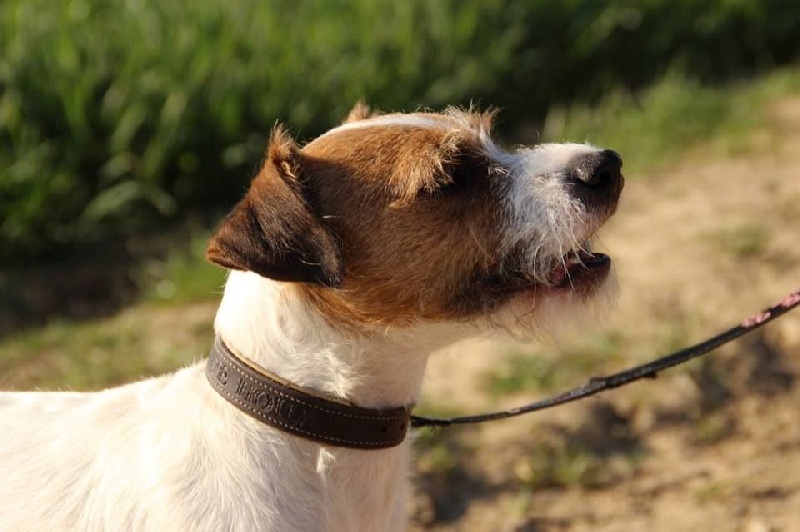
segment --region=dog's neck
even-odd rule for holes
[[[448,344],[455,337],[451,326],[426,325],[409,330],[383,329],[370,334],[346,333],[331,325],[306,301],[298,297],[290,285],[269,280],[252,273],[232,271],[227,282],[223,299],[215,321],[216,332],[234,352],[299,387],[340,398],[365,407],[386,407],[407,405],[416,402],[428,357],[431,352]]]
[[[444,331],[449,330],[451,339],[458,332],[450,326],[416,327],[412,330],[386,330],[364,335],[348,333],[332,325],[304,298],[298,296],[297,286],[268,280],[251,273],[231,271],[215,324],[216,332],[236,354],[303,389],[347,400],[359,406],[380,408],[416,403],[429,353],[446,343]],[[323,528],[334,530],[405,530],[409,438],[400,446],[381,450],[361,450],[321,446],[315,452],[308,441],[301,445],[279,446],[283,468],[296,483],[304,482],[307,495],[303,513],[311,516],[314,523],[325,523]],[[276,446],[276,438],[270,436],[261,440],[268,446]],[[286,500],[287,505],[297,504],[296,500]]]

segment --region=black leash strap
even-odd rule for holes
[[[787,296],[775,305],[749,317],[737,325],[705,341],[662,357],[648,363],[606,376],[593,377],[584,385],[564,392],[554,396],[519,407],[497,412],[478,415],[449,418],[435,418],[411,416],[411,426],[416,428],[425,427],[445,427],[453,425],[478,423],[514,417],[571,402],[595,395],[605,390],[616,388],[646,378],[654,378],[662,371],[701,356],[743,335],[763,326],[800,305],[800,288]]]

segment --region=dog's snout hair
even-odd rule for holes
[[[429,353],[494,328],[509,330],[527,327],[523,318],[590,302],[609,283],[610,258],[591,252],[590,240],[615,209],[623,186],[620,155],[585,144],[549,144],[505,150],[492,139],[492,114],[451,109],[442,113],[378,114],[358,104],[344,123],[301,147],[282,126],[273,130],[263,166],[243,198],[217,228],[206,251],[209,261],[231,270],[215,323],[216,334],[240,358],[310,392],[372,409],[415,404]],[[400,530],[404,529],[408,442],[391,449],[368,451],[325,446],[258,423],[224,400],[205,380],[202,361],[171,375],[97,393],[78,394],[8,393],[0,397],[0,530]]]

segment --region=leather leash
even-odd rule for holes
[[[553,407],[595,395],[605,390],[619,387],[644,378],[655,378],[659,372],[696,358],[720,347],[743,335],[763,326],[800,305],[800,288],[788,295],[776,304],[747,318],[737,325],[705,341],[672,353],[642,365],[636,366],[620,372],[605,376],[593,377],[584,385],[541,400],[517,408],[484,414],[449,418],[411,416],[411,426],[415,428],[428,427],[444,427],[456,425],[481,423],[501,419],[509,418]]]
[[[701,356],[745,334],[763,326],[800,305],[800,288],[773,306],[749,317],[737,325],[705,341],[649,362],[614,374],[590,378],[587,384],[517,408],[484,414],[449,418],[411,416],[411,405],[384,409],[364,408],[305,391],[239,358],[218,337],[211,349],[205,372],[212,387],[225,399],[250,416],[266,424],[306,439],[332,446],[362,449],[381,449],[395,446],[404,441],[408,428],[435,427],[480,423],[514,417],[575,401],[645,378],[655,378],[659,372]]]

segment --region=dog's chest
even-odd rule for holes
[[[0,487],[0,530],[51,529],[210,530],[386,530],[403,529],[406,446],[372,453],[337,450],[328,453],[315,444],[295,439],[243,416],[207,387],[200,365],[170,376],[96,394],[0,394],[0,470],[5,471]]]

